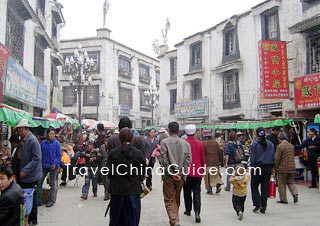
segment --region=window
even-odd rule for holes
[[[320,35],[318,32],[318,34],[311,37],[310,36],[309,43],[309,64],[309,70],[310,74],[319,73],[320,71]]]
[[[155,70],[156,80],[156,85],[158,89],[160,85],[160,70],[158,69]]]
[[[120,56],[118,62],[119,76],[130,77],[131,77],[131,62],[129,58],[122,56]]]
[[[201,69],[202,51],[202,42],[197,42],[190,45],[190,71],[197,70]]]
[[[147,103],[150,101],[150,97],[144,95],[145,90],[141,89],[140,90],[140,110],[144,110],[145,112],[145,110],[150,111],[150,105]]]
[[[44,49],[41,45],[36,42],[35,44],[35,48],[34,53],[35,51],[34,58],[34,75],[39,78],[43,80],[44,82]]]
[[[58,87],[59,83],[58,85],[58,76],[59,74],[58,69],[56,65],[52,63],[51,66],[51,79],[53,86],[54,87]]]
[[[83,105],[86,106],[97,106],[99,103],[99,86],[97,85],[93,85],[91,86],[84,86],[83,93]]]
[[[124,87],[119,87],[119,105],[124,106],[128,106],[132,108],[133,104],[132,89],[122,88]]]
[[[77,101],[76,92],[75,93],[75,88],[71,86],[67,86],[69,87],[63,87],[63,106],[65,107],[69,107],[74,105]]]
[[[7,14],[6,35],[6,47],[11,50],[10,55],[10,56],[17,60],[20,65],[23,65],[24,44],[24,21],[8,6]]]
[[[170,90],[170,113],[173,114],[175,110],[175,105],[177,101],[177,89],[174,89]]]
[[[52,17],[52,38],[57,39],[57,25],[54,19]]]
[[[229,31],[226,34],[226,44],[225,48],[226,47],[225,51],[226,55],[231,55],[235,54],[236,50],[236,36],[235,29],[233,29]]]
[[[142,82],[146,83],[150,83],[150,68],[148,66],[141,64],[139,66],[139,81]]]
[[[230,72],[226,72],[223,76],[223,109],[231,109],[240,107],[239,87],[238,84],[238,72],[236,71],[228,71]]]
[[[45,10],[46,0],[38,0],[37,3],[37,14],[40,20],[43,24],[44,26],[46,23],[46,17]]]
[[[170,58],[170,80],[176,80],[177,78],[177,57],[174,57]]]
[[[262,39],[267,40],[280,40],[279,20],[278,14],[278,10],[272,9],[267,11],[262,14],[262,20],[261,18],[262,24]]]
[[[240,56],[237,33],[237,28],[233,25],[230,23],[228,23],[225,27],[223,33],[224,31],[223,38],[223,55],[222,62],[223,64],[229,62],[236,60],[240,58]]]
[[[202,91],[201,84],[201,80],[197,79],[193,81],[191,81],[191,99],[194,100],[201,99],[202,97]]]
[[[96,51],[89,51],[87,52],[90,59],[92,58],[96,65],[96,69],[97,67],[96,72],[99,73],[100,73],[100,52]]]

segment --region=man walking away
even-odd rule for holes
[[[180,196],[181,192],[184,182],[183,172],[187,172],[191,161],[191,154],[190,145],[185,141],[178,137],[179,128],[179,124],[176,122],[170,122],[168,125],[169,133],[169,137],[161,141],[160,146],[161,146],[159,160],[160,165],[165,168],[165,174],[163,177],[163,192],[165,205],[169,219],[170,226],[180,226],[179,221],[179,216]]]

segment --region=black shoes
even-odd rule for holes
[[[317,186],[314,186],[312,185],[307,188],[317,188]]]
[[[287,201],[279,200],[278,199],[277,203],[285,204],[289,204],[288,203]]]
[[[64,181],[59,184],[59,185],[64,187],[67,186],[67,182],[64,182]]]
[[[255,207],[252,211],[255,213],[257,213],[260,209],[260,207]]]
[[[188,216],[191,216],[191,212],[189,211],[184,211],[184,214]]]
[[[51,203],[49,203],[45,205],[47,206],[45,207],[51,207],[55,204]]]
[[[298,203],[298,194],[297,194],[293,196],[294,202],[294,204]]]
[[[195,221],[196,223],[200,223],[201,221],[201,219],[199,214],[195,214]]]
[[[260,209],[260,213],[265,214],[266,209]]]

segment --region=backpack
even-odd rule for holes
[[[244,152],[242,148],[241,149],[240,145],[236,144],[233,144],[235,148],[235,153],[234,157],[235,163],[241,163],[241,162],[244,158]]]

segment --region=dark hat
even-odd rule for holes
[[[90,140],[85,143],[86,146],[91,145],[95,144],[94,143],[94,142]]]
[[[280,132],[278,136],[279,139],[282,140],[288,140],[288,138],[286,134],[287,133],[281,132]]]
[[[281,131],[282,128],[279,126],[274,126],[272,129],[272,131]]]
[[[264,137],[265,135],[265,129],[263,127],[260,127],[256,128],[256,133],[258,137]]]

